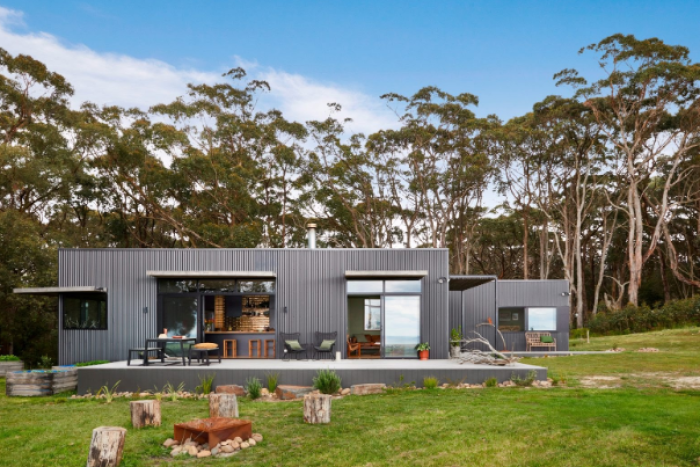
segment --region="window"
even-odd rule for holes
[[[171,280],[159,280],[159,293],[180,293],[197,292],[197,280],[185,279],[179,279]]]
[[[105,296],[91,296],[87,297],[64,295],[63,302],[63,325],[64,329],[80,329],[103,330],[107,330],[107,304]]]
[[[506,307],[502,308],[499,308],[498,315],[498,329],[502,332],[520,332],[524,331],[524,327],[525,309],[520,307]]]
[[[421,293],[421,279],[417,280],[387,280],[385,283],[386,290],[384,290],[388,293]]]
[[[532,307],[528,309],[528,329],[531,331],[555,331],[557,328],[557,312],[556,308],[544,307]]]
[[[206,293],[236,292],[236,280],[199,280],[199,291]]]
[[[275,292],[275,281],[257,280],[243,280],[239,282],[240,292],[256,293]]]
[[[379,280],[349,280],[347,283],[347,293],[381,293],[383,290],[383,281]]]
[[[381,330],[381,299],[378,298],[374,299],[365,299],[364,302],[365,317],[364,320],[364,329],[367,331],[376,331]]]

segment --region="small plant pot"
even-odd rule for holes
[[[451,358],[456,359],[460,358],[461,351],[461,347],[458,345],[453,345],[451,346],[450,347],[450,356]]]
[[[418,353],[419,360],[428,360],[429,358],[429,350],[419,350]]]

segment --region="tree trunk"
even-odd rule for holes
[[[238,409],[237,398],[235,394],[212,394],[209,395],[209,403],[210,417],[219,417],[238,418],[239,414]]]
[[[93,430],[89,453],[87,463],[87,467],[115,467],[119,465],[122,459],[125,436],[127,431],[126,428],[102,426]]]
[[[143,400],[139,401],[134,401],[130,402],[132,427],[139,429],[148,426],[161,426],[161,410],[160,401],[156,400]]]
[[[303,410],[305,422],[313,424],[321,424],[330,423],[331,411],[331,395],[319,394],[308,394],[304,396],[304,405]]]

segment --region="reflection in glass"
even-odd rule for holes
[[[347,293],[381,293],[383,288],[383,281],[379,280],[347,280]]]
[[[66,295],[63,302],[63,325],[64,329],[107,329],[107,312],[106,299],[102,297],[78,297]]]
[[[528,326],[530,331],[554,331],[557,329],[556,322],[556,308],[537,308],[533,307],[528,309]]]
[[[257,280],[240,280],[239,282],[240,292],[267,293],[275,291],[275,281]]]
[[[162,296],[162,327],[167,328],[169,337],[176,335],[197,338],[197,332],[198,299],[194,297]],[[166,353],[170,356],[180,356],[180,344],[168,344],[166,347]],[[185,344],[185,353],[189,347]]]
[[[236,292],[236,280],[199,280],[199,287],[200,291],[207,293],[224,292]]]
[[[365,299],[364,302],[365,311],[364,322],[364,329],[367,331],[374,331],[381,330],[381,299]]]
[[[387,280],[385,284],[387,294],[388,293],[421,293],[421,280],[419,279],[417,280]]]
[[[520,332],[524,331],[524,308],[518,307],[505,307],[499,308],[498,315],[498,329],[502,332]]]
[[[415,349],[416,345],[420,343],[420,297],[416,296],[385,296],[385,320],[384,324],[385,344],[385,357],[414,358],[418,357]]]
[[[187,279],[162,279],[158,281],[159,287],[159,293],[178,293],[197,292],[197,280]]]

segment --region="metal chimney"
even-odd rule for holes
[[[316,230],[315,230],[317,226],[315,223],[308,223],[307,226],[307,232],[308,248],[311,249],[315,249],[316,247]]]

